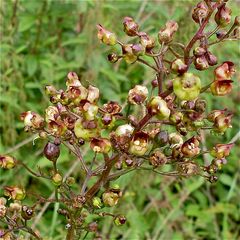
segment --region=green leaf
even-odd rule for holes
[[[23,32],[29,30],[35,23],[36,19],[35,15],[29,15],[21,17],[20,16],[20,21],[18,30],[19,32]]]
[[[37,69],[38,65],[37,57],[34,55],[28,55],[26,59],[27,68],[27,72],[30,77],[33,76]]]

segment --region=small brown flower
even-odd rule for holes
[[[184,155],[184,156],[189,157],[193,157],[199,154],[200,153],[199,142],[199,138],[197,137],[193,137],[191,138],[185,142],[183,144],[181,148],[181,150]]]
[[[145,101],[148,95],[148,90],[145,86],[137,85],[133,88],[134,89],[129,90],[128,97],[128,101],[132,104],[136,104],[140,105],[141,104]]]
[[[136,36],[138,34],[139,26],[133,19],[134,18],[129,17],[125,17],[123,23],[124,28],[124,32],[129,36]]]

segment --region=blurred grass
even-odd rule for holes
[[[45,84],[53,84],[58,88],[63,87],[67,72],[76,70],[84,83],[92,83],[100,88],[102,104],[109,99],[124,102],[129,88],[137,83],[145,82],[149,86],[153,76],[151,71],[144,67],[137,64],[128,66],[124,63],[111,64],[107,62],[106,57],[110,50],[97,41],[95,25],[99,23],[112,30],[124,41],[128,40],[122,31],[122,20],[124,16],[131,16],[137,19],[141,25],[141,29],[155,35],[168,19],[178,20],[179,28],[176,38],[185,44],[193,34],[197,27],[191,20],[190,11],[196,1],[144,1],[72,1],[68,0],[48,1],[25,0],[17,1],[6,0],[1,2],[1,44],[0,49],[1,59],[0,132],[1,136],[0,145],[0,152],[5,152],[30,137],[27,133],[23,132],[23,125],[19,119],[20,113],[30,109],[43,114],[44,109],[49,103],[43,92]],[[224,167],[218,183],[211,185],[197,178],[181,181],[167,177],[158,176],[150,172],[130,173],[116,181],[125,191],[124,199],[120,201],[120,206],[112,211],[127,214],[128,221],[127,225],[120,228],[113,227],[111,219],[107,219],[100,223],[104,238],[122,239],[235,239],[239,238],[240,206],[239,202],[240,196],[239,186],[240,174],[240,164],[239,142],[237,142],[229,158],[228,164]],[[213,53],[217,55],[219,62],[229,60],[236,63],[238,72],[234,77],[234,85],[235,89],[232,94],[222,98],[214,98],[209,94],[205,94],[204,98],[208,101],[208,110],[228,108],[234,112],[233,128],[222,137],[206,136],[206,145],[210,147],[219,142],[228,143],[239,131],[239,114],[240,110],[239,99],[239,42],[227,42],[212,47]],[[21,169],[17,169],[17,173],[12,171],[5,172],[0,169],[0,185],[19,183],[28,187],[28,192],[43,192],[45,197],[52,193],[53,187],[44,180],[38,181]],[[37,227],[46,239],[62,239],[65,230],[62,217],[55,215],[57,206],[50,206],[44,217],[38,223]],[[30,138],[28,143],[13,153],[34,169],[37,164],[47,170],[50,166],[48,162],[40,153],[44,143],[36,139],[34,146]],[[66,150],[62,148],[60,171],[65,173],[74,162]],[[211,81],[213,68],[205,72],[198,73],[205,83]],[[238,15],[239,1],[230,1],[234,16]],[[77,169],[73,174],[78,177],[81,171]],[[213,21],[208,30],[215,28]],[[49,236],[49,226],[51,226],[51,236]],[[113,46],[112,50],[120,51]],[[91,157],[89,152],[86,159]]]

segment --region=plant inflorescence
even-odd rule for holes
[[[111,183],[116,179],[134,170],[149,170],[157,174],[177,177],[182,179],[194,176],[201,176],[212,183],[217,181],[217,173],[227,162],[226,158],[230,153],[233,143],[217,144],[208,150],[203,150],[201,144],[203,131],[210,130],[212,135],[223,135],[231,126],[232,112],[227,109],[214,110],[207,112],[206,108],[207,102],[200,96],[207,91],[214,96],[225,96],[232,91],[232,77],[235,72],[234,64],[227,59],[222,63],[218,63],[218,59],[210,50],[212,45],[225,41],[239,39],[240,19],[236,17],[231,25],[231,10],[223,0],[216,1],[206,0],[198,3],[193,10],[192,17],[199,27],[197,31],[186,45],[179,42],[174,41],[174,35],[178,30],[178,23],[170,19],[159,31],[156,39],[141,30],[139,25],[130,17],[125,17],[123,21],[124,32],[132,39],[131,43],[124,43],[119,40],[116,34],[106,29],[101,24],[97,25],[98,37],[102,43],[110,46],[119,45],[121,49],[121,54],[115,53],[108,54],[108,60],[112,63],[122,60],[129,64],[138,63],[143,64],[154,71],[154,76],[151,80],[151,90],[143,85],[137,85],[128,91],[127,104],[110,101],[102,105],[99,102],[100,93],[98,88],[91,85],[83,86],[76,72],[68,72],[66,83],[66,89],[57,89],[49,84],[45,89],[52,105],[46,108],[44,117],[32,111],[23,112],[21,116],[27,132],[38,134],[39,138],[46,142],[43,152],[45,157],[52,163],[52,168],[49,172],[39,169],[35,171],[27,166],[24,162],[8,155],[0,155],[0,167],[4,169],[11,169],[17,166],[23,167],[37,178],[43,178],[51,181],[55,189],[55,197],[47,198],[38,195],[34,205],[30,206],[25,205],[23,201],[28,194],[24,188],[16,185],[4,187],[4,197],[0,198],[0,220],[5,224],[6,229],[0,229],[0,237],[4,239],[15,239],[18,231],[24,231],[37,239],[41,239],[41,234],[33,230],[28,223],[35,215],[42,203],[61,203],[58,213],[66,217],[66,239],[80,238],[85,233],[94,232],[97,239],[101,239],[98,229],[98,222],[87,222],[87,215],[96,215],[102,217],[111,217],[117,226],[125,224],[127,218],[121,214],[117,215],[107,212],[107,207],[116,206],[123,194],[121,187]],[[60,154],[60,145],[64,145],[80,162],[84,180],[77,184],[75,178],[71,177],[64,178],[64,173],[59,170],[58,161]],[[201,74],[192,73],[192,67],[199,71],[203,71],[215,65],[212,78],[206,86],[202,85]],[[86,146],[95,154],[91,161],[85,161],[81,150]],[[208,165],[200,163],[203,154],[211,154],[213,160]],[[216,26],[212,31],[206,32],[206,27],[213,14]],[[142,115],[131,113],[130,108],[142,108]],[[229,30],[223,30],[230,25]]]

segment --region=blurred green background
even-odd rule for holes
[[[101,91],[101,104],[111,99],[123,103],[130,88],[138,83],[146,83],[149,87],[153,76],[153,72],[140,64],[127,65],[123,62],[113,65],[107,61],[106,56],[113,50],[120,51],[116,48],[111,49],[100,44],[96,36],[96,24],[100,23],[107,28],[114,31],[124,43],[129,40],[122,31],[122,20],[124,16],[132,16],[140,23],[141,29],[156,37],[159,29],[164,26],[166,20],[175,19],[179,24],[179,29],[176,38],[185,45],[198,27],[191,20],[191,10],[196,1],[191,0],[187,1],[176,0],[162,1],[135,1],[111,1],[33,0],[3,0],[1,4],[1,41],[0,52],[1,56],[0,135],[0,153],[10,153],[36,169],[37,165],[46,169],[51,166],[42,156],[43,141],[37,140],[33,141],[33,137],[23,131],[23,125],[19,118],[20,113],[30,109],[42,114],[50,102],[44,95],[44,85],[52,84],[59,88],[64,87],[66,76],[69,71],[76,71],[81,77],[83,83],[96,85]],[[235,62],[238,72],[234,77],[234,90],[232,94],[225,97],[212,97],[210,93],[203,96],[208,102],[208,110],[228,108],[234,112],[233,127],[223,137],[214,137],[206,133],[205,146],[210,147],[217,143],[227,143],[234,140],[236,144],[229,158],[228,163],[223,169],[216,184],[211,184],[198,177],[182,181],[175,178],[158,176],[150,172],[137,172],[129,174],[116,181],[125,190],[125,194],[118,207],[114,208],[113,212],[126,214],[128,222],[124,227],[118,228],[113,226],[111,218],[107,218],[100,223],[103,239],[168,239],[239,239],[240,227],[240,165],[239,140],[239,114],[240,110],[239,101],[239,42],[234,41],[223,44],[215,45],[211,48],[218,58],[220,63],[227,60]],[[17,183],[27,187],[30,199],[25,202],[31,204],[31,192],[41,193],[46,197],[52,194],[53,188],[51,184],[43,180],[35,179],[24,170],[18,168],[13,171],[0,171],[0,186]],[[62,239],[65,233],[64,219],[56,214],[58,204],[50,205],[42,218],[38,214],[38,219],[33,223],[45,239]],[[73,176],[81,176],[79,165],[74,165],[74,158],[62,147],[60,171],[67,172]],[[204,83],[209,83],[213,77],[213,67],[207,71],[198,73]],[[240,5],[238,1],[229,1],[235,17]],[[85,156],[86,161],[91,158],[92,154],[87,152]],[[209,31],[215,27],[213,20],[209,26]],[[205,161],[211,161],[210,156],[206,156]]]

